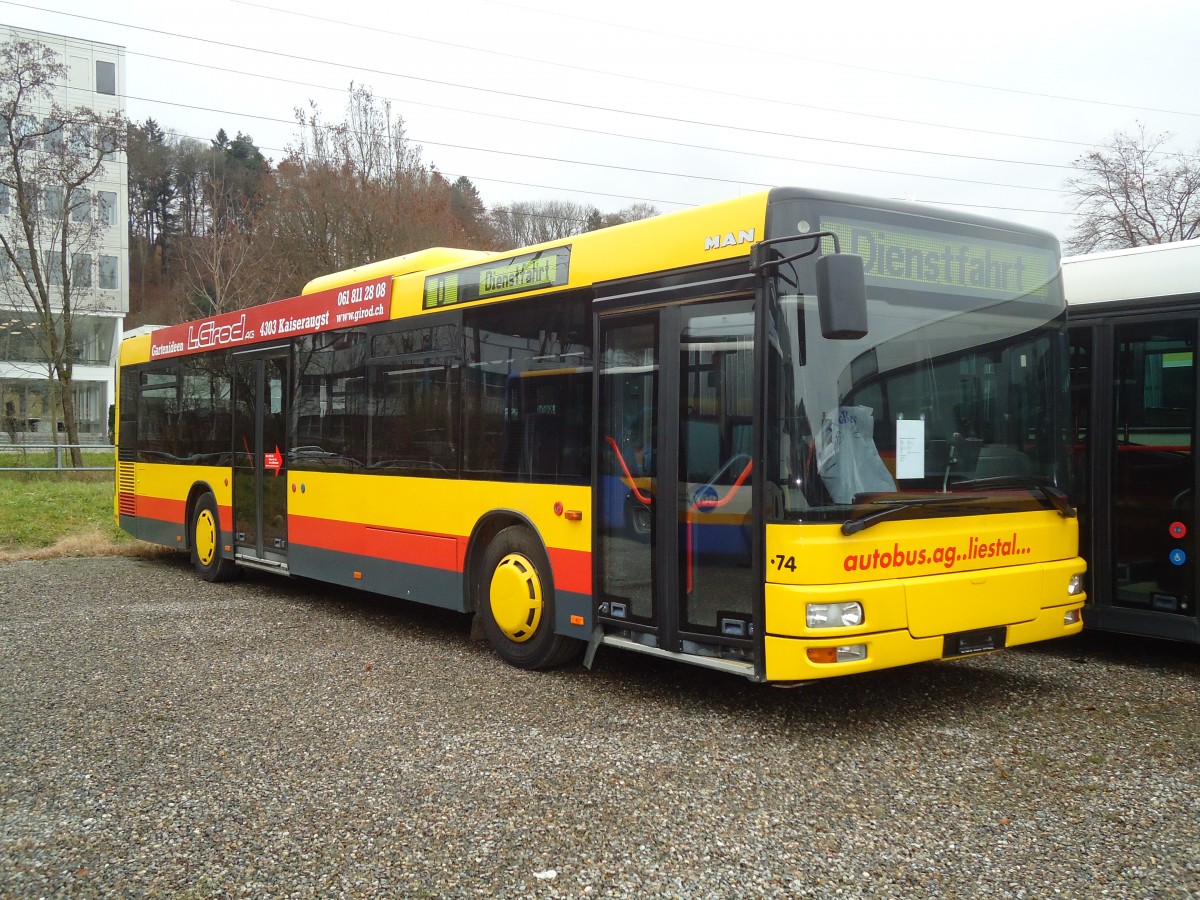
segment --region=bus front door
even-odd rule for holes
[[[283,567],[287,560],[287,486],[288,352],[286,348],[273,348],[234,355],[235,408],[233,470],[233,506],[236,554],[239,559]]]
[[[755,583],[756,546],[753,451],[754,317],[750,298],[620,313],[599,318],[600,388],[598,411],[599,456],[597,498],[597,620],[608,633],[669,652],[752,662],[760,585]]]

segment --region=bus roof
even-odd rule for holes
[[[781,217],[795,212],[790,201],[805,201],[923,217],[949,225],[986,226],[1052,242],[1057,263],[1057,240],[1047,232],[956,213],[929,206],[792,187],[779,187],[531,246],[496,252],[436,247],[324,275],[309,280],[299,296],[241,309],[127,338],[122,344],[121,364],[164,358],[223,347],[243,346],[284,337],[442,311],[447,308],[621,282],[626,279],[746,259],[755,244],[769,238],[772,226],[793,235],[796,222],[769,223],[773,208]]]
[[[1200,238],[1185,241],[1168,243],[1069,257],[1062,259],[1064,292],[1069,305],[1114,302],[1126,300],[1175,297],[1200,293]]]

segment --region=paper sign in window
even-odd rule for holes
[[[925,422],[919,419],[899,419],[896,423],[896,479],[923,478],[925,473],[924,444]]]

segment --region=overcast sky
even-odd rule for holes
[[[342,121],[350,83],[363,84],[390,101],[425,159],[449,177],[471,178],[487,204],[562,198],[612,211],[641,200],[667,211],[778,185],[798,185],[952,205],[1049,229],[1063,238],[1072,224],[1072,201],[1062,190],[1075,158],[1118,131],[1172,132],[1171,150],[1194,154],[1200,146],[1200,86],[1196,61],[1200,6],[1195,0],[984,2],[710,2],[491,0],[374,3],[361,0],[205,0],[191,4],[150,0],[50,0],[29,4],[0,1],[0,23],[122,45],[127,52],[127,115],[138,122],[152,116],[165,130],[209,140],[220,129],[246,133],[276,162],[296,143],[295,108],[317,103],[327,121]]]

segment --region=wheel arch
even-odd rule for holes
[[[546,577],[550,591],[554,592],[554,574],[549,562],[549,553],[544,539],[540,531],[525,514],[509,509],[497,509],[489,512],[479,519],[471,533],[464,562],[463,579],[464,601],[467,612],[478,612],[482,591],[481,578],[484,555],[489,544],[505,528],[517,525],[527,528],[538,543],[547,562]]]
[[[197,505],[201,497],[207,494],[212,494],[216,503],[216,492],[207,481],[197,481],[190,488],[185,504],[185,519],[184,523],[185,545],[182,549],[190,551],[193,547],[194,540],[192,530]],[[220,505],[217,501],[218,519],[220,515]],[[218,530],[220,530],[220,521],[218,521]]]

